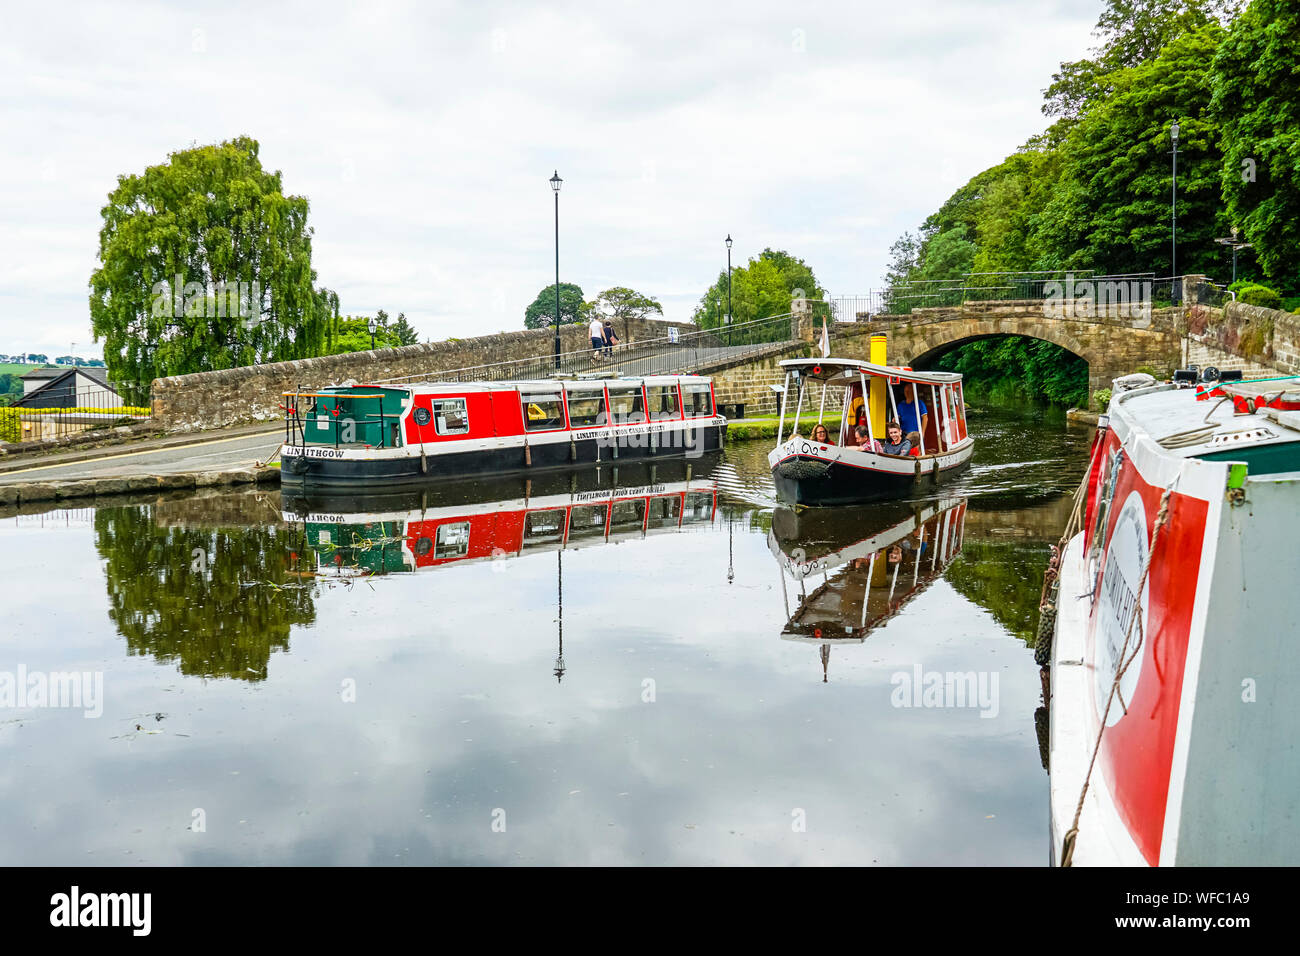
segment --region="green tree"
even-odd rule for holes
[[[403,313],[399,312],[398,318],[391,328],[391,331],[398,341],[400,345],[410,345],[417,344],[419,340],[419,336],[415,329],[411,326]]]
[[[1212,109],[1222,125],[1223,154],[1220,181],[1230,222],[1240,227],[1267,276],[1288,291],[1300,289],[1300,46],[1300,8],[1288,0],[1254,0],[1232,25],[1214,57],[1211,71],[1213,92]]]
[[[1070,129],[1061,148],[1061,177],[1038,219],[1036,241],[1040,268],[1086,267],[1111,274],[1154,271],[1161,275],[1171,275],[1170,224],[1171,177],[1170,128],[1174,120],[1180,123],[1178,186],[1178,271],[1216,274],[1222,262],[1222,249],[1214,241],[1228,226],[1219,196],[1220,169],[1219,126],[1206,115],[1211,95],[1207,67],[1224,32],[1216,21],[1172,41],[1154,60],[1112,74],[1114,93],[1094,106]]]
[[[371,349],[371,334],[369,330],[369,316],[343,316],[333,323],[332,335],[322,354],[338,354],[367,351]],[[377,322],[374,337],[374,349],[394,348],[406,344],[401,339],[395,326],[386,326]]]
[[[91,276],[90,310],[95,341],[103,340],[110,377],[140,393],[154,377],[317,355],[324,335],[324,317],[315,313],[307,199],[284,194],[280,173],[263,170],[257,140],[242,137],[216,145],[173,152],[166,162],[136,174],[121,176],[102,213],[97,268]]]
[[[752,258],[743,266],[733,268],[731,275],[731,295],[733,322],[738,324],[769,317],[790,314],[792,299],[797,296],[811,300],[816,317],[830,314],[824,302],[827,292],[819,285],[811,268],[801,259],[783,251],[766,248],[758,257]],[[728,300],[726,271],[722,270],[714,284],[706,291],[694,313],[693,320],[703,328],[718,328],[724,326]]]
[[[526,329],[536,329],[545,328],[554,324],[556,305],[556,284],[550,284],[541,291],[525,311],[524,324]],[[583,322],[587,311],[581,287],[575,284],[562,282],[559,286],[560,294],[560,324]]]

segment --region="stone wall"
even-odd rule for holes
[[[1220,309],[1197,305],[1189,307],[1186,322],[1189,361],[1202,365],[1212,364],[1222,368],[1240,369],[1256,377],[1266,377],[1259,372],[1294,374],[1300,372],[1300,316],[1289,313],[1232,301]]]
[[[183,432],[282,419],[282,393],[297,388],[314,388],[354,379],[360,382],[373,382],[504,362],[543,358],[553,353],[554,329],[512,331],[485,336],[239,368],[156,379],[152,384],[152,420],[168,432]],[[645,319],[614,322],[622,345],[664,337],[673,326],[683,334],[698,331],[694,324]],[[561,351],[578,351],[589,346],[586,324],[564,326],[561,330]]]

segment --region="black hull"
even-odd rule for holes
[[[363,461],[295,456],[282,459],[282,487],[296,491],[374,489],[384,487],[411,487],[487,477],[522,476],[600,465],[613,467],[657,460],[696,459],[722,448],[724,426],[710,425],[701,427],[694,447],[682,448],[679,431],[665,436],[656,435],[653,443],[645,436],[640,436],[640,444],[611,447],[597,439],[531,444],[526,455],[524,446],[446,454],[395,457]]]
[[[963,470],[969,460],[935,473],[932,465],[920,474],[892,475],[834,462],[828,463],[811,457],[795,456],[785,460],[771,470],[778,497],[787,503],[811,506],[833,506],[905,498],[937,485]],[[782,466],[792,462],[802,462],[809,467],[783,470],[804,470],[806,474],[796,478],[782,473]],[[928,462],[922,461],[923,468]]]

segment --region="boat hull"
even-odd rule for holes
[[[947,454],[920,458],[898,459],[845,449],[812,446],[809,442],[795,440],[777,449],[769,457],[774,484],[779,498],[787,503],[811,506],[832,506],[904,498],[923,488],[932,487],[960,473],[969,464],[974,444],[969,442]]]

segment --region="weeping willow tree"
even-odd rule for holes
[[[90,310],[95,341],[102,341],[110,379],[141,401],[152,378],[319,355],[330,317],[324,297],[315,293],[307,199],[284,193],[280,173],[263,169],[257,141],[243,136],[230,141],[173,152],[166,162],[122,177],[102,211],[97,268],[91,276]]]

